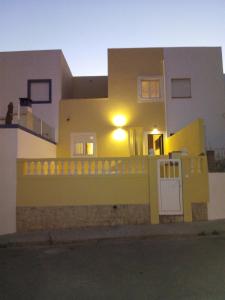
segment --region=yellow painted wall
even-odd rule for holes
[[[158,194],[157,160],[161,157],[144,157],[143,162],[146,166],[144,169],[148,171],[143,174],[107,175],[35,175],[23,175],[23,160],[18,160],[17,165],[17,206],[35,206],[39,207],[46,206],[90,205],[138,204],[150,204],[150,212],[152,225],[159,223]],[[209,199],[207,161],[205,156],[184,156],[182,159],[182,183],[184,216],[184,222],[192,222],[192,203],[207,203]]]
[[[108,93],[110,100],[117,101],[121,99],[124,103],[137,102],[138,87],[137,82],[137,78],[140,76],[163,76],[163,48],[135,48],[133,49],[108,49]],[[155,107],[154,106],[159,104],[153,104],[152,110],[154,111]]]
[[[26,176],[18,178],[17,195],[17,206],[38,206],[36,207],[49,206],[88,205],[103,205],[126,204],[148,204],[148,181],[147,176],[141,175],[114,176],[106,175],[99,175],[97,176],[77,176],[76,178],[72,176]]]
[[[196,157],[184,156],[182,158],[182,178],[183,194],[184,216],[184,222],[192,222],[192,214],[191,203],[208,203],[209,199],[209,190],[208,175],[207,158],[204,156],[201,157],[201,167],[199,170],[199,166],[197,163]],[[201,168],[201,174],[200,170]]]
[[[154,224],[158,224],[159,222],[159,218],[158,199],[158,186],[157,167],[157,157],[149,157],[148,162],[148,169],[149,179],[148,177],[149,183],[149,197],[150,207],[151,223]]]
[[[184,149],[188,151],[188,155],[198,155],[205,152],[204,130],[203,121],[202,119],[198,119],[193,122],[189,124],[185,127],[176,133],[172,136],[166,139],[166,152],[167,154],[174,151],[180,151]]]
[[[156,124],[161,132],[165,130],[164,113],[164,106],[163,102],[153,103],[138,103],[138,76],[163,76],[163,64],[162,66],[163,54],[162,49],[114,49],[109,51],[109,65],[108,88],[108,98],[104,99],[66,99],[61,101],[60,106],[60,116],[59,143],[57,147],[57,157],[70,157],[70,134],[76,132],[95,132],[97,139],[97,156],[107,157],[118,156],[130,156],[128,136],[129,129],[133,127],[142,127],[144,131],[151,131]],[[125,140],[121,142],[115,141],[112,137],[113,132],[116,128],[112,121],[113,117],[118,114],[122,114],[127,118],[127,122],[124,128],[127,132],[127,136]]]

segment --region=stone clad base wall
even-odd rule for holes
[[[177,223],[184,222],[184,218],[183,215],[160,215],[159,218],[159,222],[163,224],[172,223]]]
[[[112,206],[106,205],[100,205],[94,206],[66,206],[44,207],[17,207],[17,231],[20,232],[36,230],[53,229],[59,229],[80,227],[93,226],[104,226],[128,224],[146,224],[150,223],[150,209],[149,205],[116,205]]]
[[[204,221],[208,220],[208,214],[207,203],[192,203],[192,220],[195,221]]]

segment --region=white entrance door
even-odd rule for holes
[[[158,163],[158,195],[159,195],[158,199],[159,203],[159,215],[182,215],[183,213],[182,192],[181,161],[178,159],[159,159],[157,163]]]

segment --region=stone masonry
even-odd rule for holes
[[[150,210],[149,205],[115,205],[111,206],[107,205],[95,205],[91,206],[66,206],[44,207],[17,207],[17,231],[21,232],[34,230],[53,229],[59,229],[80,227],[95,226],[120,225],[125,224],[146,224],[150,223]]]

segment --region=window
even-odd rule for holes
[[[71,136],[71,156],[74,157],[83,157],[96,156],[96,134],[94,133],[72,133]]]
[[[171,80],[172,98],[191,98],[191,79],[189,78],[184,78],[182,79],[173,79]]]
[[[31,79],[33,80],[28,80],[28,99],[31,99],[33,104],[46,103],[51,103],[51,79]]]
[[[148,101],[162,101],[162,81],[160,77],[139,77],[138,80],[138,97],[141,102]]]

